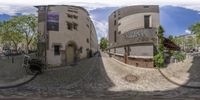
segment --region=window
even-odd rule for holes
[[[89,28],[89,27],[88,23],[86,26]]]
[[[120,11],[118,11],[118,15],[120,15]]]
[[[118,17],[118,19],[121,19],[121,17]]]
[[[68,15],[67,14],[68,18],[72,18],[73,16],[69,14]]]
[[[83,47],[80,47],[79,50],[80,53],[82,53]]]
[[[68,12],[78,13],[79,12],[69,9]]]
[[[116,12],[114,12],[114,19],[116,16]]]
[[[114,42],[116,42],[116,35],[117,35],[115,30],[114,33]]]
[[[87,43],[89,43],[89,39],[88,38],[86,39]]]
[[[144,28],[150,28],[150,15],[145,15],[144,18]]]
[[[68,30],[72,30],[72,23],[68,22],[67,21],[67,26]]]
[[[121,31],[119,31],[118,34],[121,34]]]
[[[74,15],[74,17],[73,15],[74,19],[78,19],[78,16]]]
[[[73,23],[73,27],[76,31],[77,29],[78,24],[77,23]]]
[[[116,25],[116,20],[114,20],[114,25]]]
[[[144,8],[149,8],[149,6],[144,6]]]
[[[54,55],[60,55],[60,46],[58,45],[54,45]]]

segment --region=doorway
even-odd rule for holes
[[[67,46],[66,47],[66,63],[69,64],[73,64],[75,61],[76,53],[75,55],[76,50],[76,46],[74,42],[69,42]]]

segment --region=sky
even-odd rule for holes
[[[160,24],[164,27],[165,33],[163,34],[167,37],[170,35],[178,36],[177,35],[189,34],[190,32],[188,29],[191,25],[197,22],[200,22],[200,1],[198,0],[145,0],[126,0],[128,1],[122,0],[0,0],[0,20],[7,20],[11,18],[11,16],[22,15],[34,14],[37,15],[37,9],[33,6],[40,5],[71,5],[81,6],[87,9],[94,24],[97,32],[98,40],[102,37],[106,37],[108,32],[108,16],[115,10],[121,7],[135,5],[159,5],[160,9]]]

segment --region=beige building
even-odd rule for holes
[[[39,40],[39,48],[41,59],[42,57],[49,66],[59,66],[72,64],[77,61],[85,58],[93,56],[97,51],[98,46],[97,37],[96,33],[95,28],[89,16],[89,14],[84,8],[76,6],[64,5],[49,5],[47,6],[37,6],[38,10],[38,32],[41,33]]]
[[[159,6],[155,5],[139,5],[137,6],[130,6],[121,8],[113,12],[109,17],[109,36],[108,34],[109,40],[109,51],[111,55],[115,58],[119,60],[128,64],[129,64],[142,67],[152,67],[154,66],[153,62],[153,58],[155,50],[155,46],[157,42],[157,35],[156,35],[159,25],[160,27],[159,14]]]

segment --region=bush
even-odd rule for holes
[[[183,61],[186,57],[186,55],[182,52],[175,52],[173,56],[176,58],[174,59],[177,59],[179,61]]]
[[[164,56],[162,52],[157,53],[154,57],[154,62],[156,66],[156,67],[160,68],[164,66]]]

